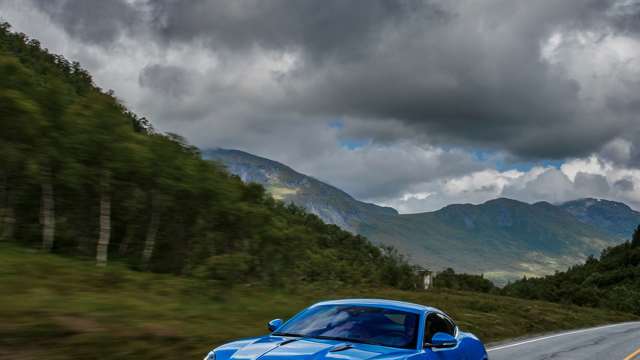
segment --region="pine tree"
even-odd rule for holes
[[[635,248],[640,247],[640,225],[638,225],[638,226],[635,230],[633,235],[631,244],[632,248]]]

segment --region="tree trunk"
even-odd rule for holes
[[[159,210],[158,197],[155,193],[151,193],[151,217],[148,229],[147,230],[142,259],[143,268],[148,268],[149,263],[152,257],[159,225]]]
[[[41,187],[41,204],[42,234],[42,247],[44,251],[50,252],[53,246],[55,237],[55,204],[54,193],[50,169],[46,168],[44,174],[44,178]]]
[[[6,173],[2,172],[0,175],[0,241],[10,240],[13,238],[13,234],[15,221],[15,214],[12,205],[11,196],[9,186],[9,180]]]
[[[120,256],[124,256],[128,253],[129,246],[134,235],[134,226],[130,223],[126,226],[125,235],[123,239],[123,240],[120,244],[118,252]]]
[[[105,171],[102,177],[100,187],[100,229],[99,238],[97,246],[96,258],[98,266],[106,266],[108,259],[108,249],[110,240],[111,226],[111,199],[109,182],[110,184],[110,175],[108,171]]]
[[[8,237],[6,233],[7,229],[6,215],[8,206],[7,197],[8,187],[8,183],[6,175],[3,171],[0,171],[0,241],[8,240]]]

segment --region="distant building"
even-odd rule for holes
[[[429,290],[432,288],[433,284],[433,275],[432,271],[422,268],[418,268],[415,270],[417,277],[416,288],[420,289]]]

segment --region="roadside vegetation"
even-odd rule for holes
[[[500,290],[493,282],[487,279],[482,275],[460,273],[456,273],[453,269],[449,268],[435,274],[433,285],[436,288],[444,288],[454,290],[470,291],[474,292],[491,293],[497,294]]]
[[[630,320],[632,315],[604,310],[517,299],[508,297],[440,289],[427,292],[410,291],[382,288],[356,288],[333,283],[317,283],[310,285],[271,287],[243,284],[232,288],[207,280],[129,270],[123,263],[113,263],[107,268],[96,267],[92,259],[81,259],[48,254],[11,244],[0,244],[0,332],[0,358],[23,359],[197,359],[214,346],[233,339],[267,333],[265,323],[273,318],[287,318],[304,307],[320,300],[351,297],[371,297],[404,300],[438,307],[450,313],[463,329],[473,332],[488,342],[530,334]]]

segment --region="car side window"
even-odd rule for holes
[[[456,334],[456,326],[453,322],[452,320],[445,316],[439,315],[446,324],[446,331],[443,331],[453,336],[457,335]]]
[[[434,335],[439,332],[447,333],[455,337],[456,328],[452,321],[438,313],[431,313],[426,317],[425,331],[425,335],[424,339],[425,343],[429,343]]]

